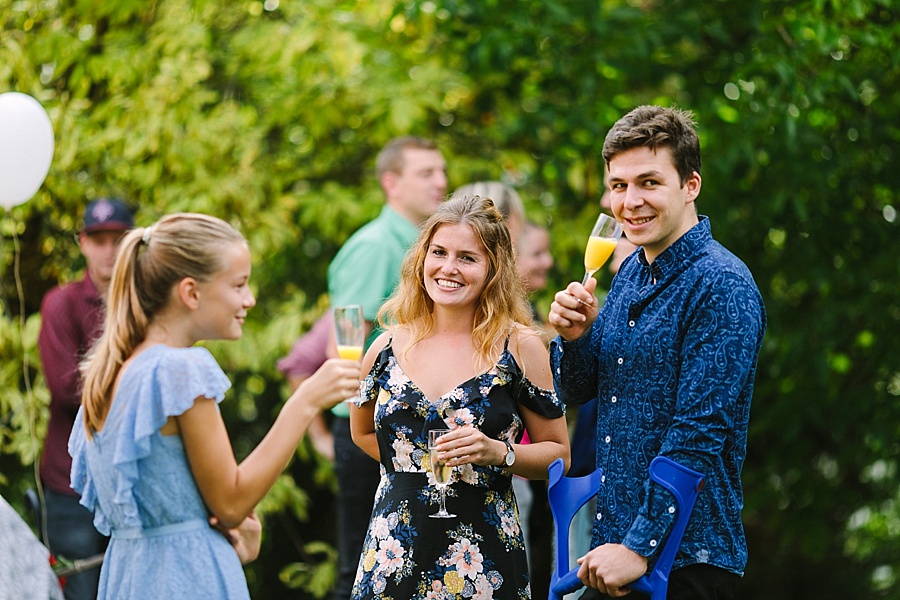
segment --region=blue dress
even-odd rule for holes
[[[381,460],[381,478],[351,597],[355,600],[373,598],[399,600],[446,600],[462,598],[523,600],[531,596],[525,549],[509,472],[501,468],[468,464],[455,469],[447,494],[447,510],[458,517],[446,519],[429,518],[439,507],[439,494],[428,466],[427,430],[472,425],[494,439],[519,440],[525,428],[517,410],[519,404],[545,417],[561,417],[565,413],[554,392],[537,388],[526,379],[512,354],[505,348],[495,366],[465,382],[432,403],[403,372],[389,343],[381,352],[362,385],[362,402],[375,401],[375,426]]]
[[[180,435],[162,436],[159,431],[169,416],[178,416],[193,406],[195,398],[202,396],[220,401],[231,384],[206,348],[173,348],[156,344],[137,356],[123,373],[103,429],[87,440],[80,409],[69,442],[69,453],[73,456],[72,486],[81,496],[81,503],[94,513],[94,524],[100,532],[112,536],[102,564],[98,598],[161,599],[250,599],[241,563],[228,541],[208,524],[208,513],[192,475]]]

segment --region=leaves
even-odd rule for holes
[[[0,223],[4,240],[15,227],[23,246],[17,258],[10,244],[0,245],[0,299],[7,301],[0,322],[0,403],[2,452],[26,463],[34,456],[26,426],[34,409],[40,436],[47,396],[36,371],[32,402],[23,389],[22,352],[38,367],[31,331],[22,343],[13,323],[20,311],[11,273],[18,257],[30,327],[35,327],[40,298],[55,281],[75,279],[83,265],[72,237],[86,198],[119,194],[137,205],[139,225],[176,210],[206,211],[232,221],[249,240],[254,260],[253,285],[259,299],[241,342],[209,344],[235,384],[223,410],[239,457],[260,439],[286,392],[273,363],[326,306],[326,266],[348,235],[379,212],[383,197],[373,177],[374,155],[391,136],[413,133],[434,137],[447,155],[452,188],[474,179],[501,179],[517,186],[533,219],[551,223],[556,264],[549,288],[536,297],[543,307],[581,268],[582,234],[595,218],[603,188],[602,141],[612,123],[635,105],[651,102],[690,108],[698,118],[704,158],[700,211],[710,216],[715,236],[750,266],[766,302],[769,326],[757,377],[748,458],[743,475],[751,561],[741,591],[749,598],[828,597],[851,587],[886,596],[898,589],[896,493],[900,458],[900,360],[895,349],[900,311],[897,208],[900,87],[900,13],[891,1],[799,0],[700,1],[489,0],[249,2],[47,2],[0,0],[0,91],[15,89],[38,97],[52,118],[57,146],[51,171],[39,194]],[[317,558],[286,569],[286,580],[325,593],[330,557],[309,549]],[[298,490],[308,493],[314,515],[322,466],[310,454],[289,472]],[[273,534],[266,539],[278,571],[308,551]],[[257,564],[250,572],[255,595],[276,597],[284,590]],[[301,506],[299,494],[274,495],[270,518],[282,518],[283,506]],[[3,475],[19,486],[31,473],[6,468]]]

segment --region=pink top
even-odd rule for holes
[[[278,361],[276,368],[287,376],[311,376],[327,359],[327,349],[332,323],[331,313],[328,311],[317,320],[309,331],[298,339],[287,356]]]

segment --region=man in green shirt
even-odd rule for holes
[[[399,282],[401,264],[407,250],[418,236],[419,227],[437,208],[446,197],[447,185],[446,164],[441,152],[432,141],[420,137],[406,136],[393,139],[382,149],[376,160],[376,175],[385,194],[386,203],[378,217],[355,232],[342,247],[328,268],[328,283],[331,306],[358,304],[362,306],[367,328],[367,346],[381,333],[375,321],[378,310]],[[335,417],[332,423],[335,452],[335,468],[338,484],[337,518],[338,550],[338,581],[333,594],[334,600],[346,600],[350,597],[380,475],[377,463],[355,446],[350,436],[349,407],[341,403],[333,411]]]

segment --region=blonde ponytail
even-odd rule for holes
[[[84,381],[82,400],[84,411],[84,421],[88,437],[100,429],[105,421],[111,400],[111,390],[126,359],[144,338],[149,320],[140,303],[135,282],[135,275],[144,232],[141,228],[128,233],[120,244],[107,295],[107,309],[103,334],[94,345],[82,366]]]

